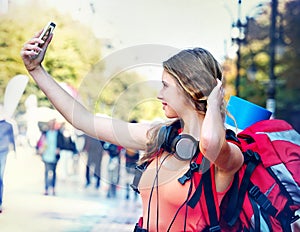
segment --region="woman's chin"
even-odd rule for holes
[[[179,118],[178,117],[178,116],[179,115],[169,114],[165,112],[165,116],[169,119]]]

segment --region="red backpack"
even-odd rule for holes
[[[223,231],[291,231],[291,224],[300,217],[295,215],[295,211],[300,208],[300,135],[286,121],[272,119],[274,120],[265,120],[254,124],[235,136],[234,132],[228,130],[227,139],[234,141],[241,149],[244,155],[244,163],[242,167],[236,174],[232,186],[225,196],[221,206],[221,210],[222,214],[220,224]]]
[[[273,119],[257,122],[236,135],[232,130],[226,130],[226,140],[234,143],[238,145],[242,151],[244,156],[244,163],[240,170],[236,173],[231,187],[224,197],[221,204],[220,208],[216,206],[217,199],[214,181],[214,168],[204,156],[200,155],[191,164],[190,168],[178,181],[183,184],[188,180],[192,178],[196,190],[186,203],[193,208],[199,203],[203,211],[208,225],[205,231],[230,231],[269,232],[274,231],[278,232],[282,231],[286,232],[291,231],[291,224],[300,217],[294,214],[300,207],[300,135],[286,121]],[[141,171],[135,177],[133,186],[135,190],[142,171]]]

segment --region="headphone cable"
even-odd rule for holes
[[[184,231],[186,231],[186,222],[187,218],[188,206],[186,203],[187,203],[191,195],[192,191],[192,186],[193,186],[192,182],[192,178],[191,177],[190,184],[186,200],[182,203],[182,204],[177,210],[168,228],[167,232],[169,232],[179,212],[184,205],[186,205],[186,208],[184,222]],[[192,162],[198,158],[199,154],[199,152],[197,155],[190,160],[190,166]]]
[[[159,156],[157,156],[156,163],[156,174],[153,183],[150,193],[148,204],[147,221],[147,231],[149,231],[150,215],[150,207],[155,183],[157,183],[156,187],[157,195],[157,213],[156,222],[157,232],[158,230],[158,215],[159,211],[158,206],[158,174],[162,166],[162,165],[167,158],[168,157],[172,154],[168,153],[163,159],[161,162],[159,166],[158,167],[158,162]]]
[[[179,212],[183,207],[185,204],[186,206],[186,208],[184,222],[184,231],[186,231],[186,225],[187,215],[187,211],[188,207],[186,203],[187,203],[191,195],[192,189],[192,180],[190,180],[190,184],[187,196],[185,200],[180,206],[177,210],[167,230],[167,232],[169,232]]]

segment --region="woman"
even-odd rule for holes
[[[21,55],[26,68],[41,89],[60,112],[73,126],[98,139],[128,148],[145,151],[146,155],[142,157],[141,162],[148,162],[149,164],[140,181],[139,187],[143,203],[143,225],[139,225],[144,229],[139,231],[202,231],[208,225],[199,206],[193,209],[186,207],[179,209],[187,197],[191,197],[191,192],[195,191],[195,187],[190,188],[188,184],[182,185],[176,179],[187,171],[194,155],[189,159],[181,159],[161,148],[161,142],[157,139],[163,125],[155,126],[143,123],[129,123],[119,120],[95,116],[79,103],[70,104],[74,99],[62,89],[44,69],[41,64],[52,36],[52,34],[40,49],[35,43],[42,43],[37,34],[25,44],[21,51]],[[183,122],[180,133],[188,135],[198,141],[197,145],[202,154],[213,164],[215,185],[218,196],[218,205],[231,184],[234,174],[241,166],[243,162],[243,155],[237,146],[225,140],[224,117],[225,113],[224,106],[224,92],[222,86],[222,75],[219,64],[209,52],[200,48],[182,51],[163,63],[164,70],[162,74],[162,82],[163,86],[159,93],[158,98],[162,103],[165,114],[170,120]],[[30,59],[38,54],[37,58]],[[170,124],[169,120],[165,125]]]

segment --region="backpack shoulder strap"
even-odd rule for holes
[[[202,177],[204,188],[204,193],[206,204],[207,209],[209,218],[209,231],[212,232],[221,232],[221,228],[219,224],[219,219],[218,215],[217,210],[218,205],[216,205],[215,197],[216,193],[214,193],[213,188],[212,177],[213,179],[212,172],[212,168],[214,168],[214,166],[208,170],[205,172],[204,172]]]
[[[203,185],[203,180],[204,170],[209,170],[209,166],[210,164],[208,160],[203,156],[202,157],[202,161],[199,165],[198,163],[198,172],[201,172],[202,176],[200,178],[199,183],[195,183],[198,184],[193,195],[192,196],[189,200],[188,202],[188,206],[191,206],[189,207],[194,208],[199,201],[202,193]],[[199,162],[198,160],[195,162]]]
[[[135,173],[134,177],[133,182],[130,186],[135,192],[140,193],[138,188],[140,180],[144,171],[145,171],[149,163],[150,162],[146,162],[140,165],[137,165],[135,168]]]
[[[219,224],[217,208],[216,201],[216,191],[214,187],[213,189],[213,183],[212,179],[214,175],[214,166],[210,164],[209,160],[207,158],[203,157],[200,165],[199,168],[202,174],[202,175],[195,191],[191,198],[189,200],[187,204],[189,207],[194,208],[200,200],[201,202],[202,200],[201,205],[202,203],[204,209],[207,213],[209,222],[209,225],[207,229],[210,231],[215,232],[221,231],[221,228]],[[204,194],[204,197],[201,197],[202,193],[203,190]]]
[[[218,215],[220,214],[219,207],[216,203],[216,189],[212,186],[214,185],[213,181],[214,175],[214,165],[211,165],[208,159],[203,156],[198,156],[200,157],[195,162],[200,163],[198,168],[202,173],[202,175],[194,193],[187,203],[190,207],[194,208],[199,201],[203,201],[201,205],[205,205],[204,209],[207,213],[210,226],[209,227],[209,231],[221,231],[221,228],[219,224],[219,219]],[[240,147],[240,141],[232,130],[226,130],[226,140],[235,144]],[[204,197],[201,197],[203,190],[204,192]],[[201,157],[201,164],[199,161]]]
[[[244,152],[244,162],[246,166],[245,172],[238,191],[238,185],[234,184],[233,185],[235,189],[233,193],[231,194],[229,202],[232,207],[229,207],[226,213],[225,219],[231,227],[235,224],[239,216],[242,209],[243,204],[246,193],[250,185],[250,178],[254,170],[257,166],[260,161],[260,158],[258,154],[250,150],[247,150],[247,152]],[[235,183],[237,180],[237,173],[235,176]]]

